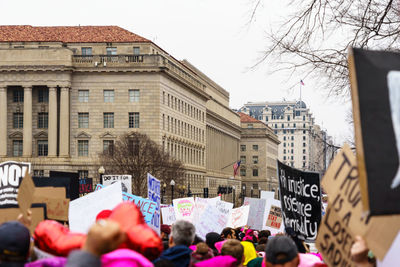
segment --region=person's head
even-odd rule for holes
[[[26,262],[29,255],[30,241],[30,233],[28,229],[24,225],[17,221],[10,221],[4,223],[0,225],[0,263],[15,262]]]
[[[231,240],[227,240],[223,245],[221,249],[221,255],[229,255],[233,257],[237,260],[237,266],[241,265],[243,263],[244,259],[244,248],[240,241],[233,239],[229,239]]]
[[[258,242],[259,245],[263,244],[266,245],[268,241],[268,238],[264,237],[263,237],[259,239]]]
[[[215,252],[216,252],[215,243],[221,241],[222,241],[221,235],[215,232],[211,232],[206,235],[206,244]]]
[[[243,245],[244,249],[244,263],[243,263],[245,266],[252,260],[257,257],[257,254],[253,243],[248,241],[242,241],[241,244]]]
[[[201,255],[206,255],[208,253],[209,249],[209,248],[206,243],[202,242],[201,242],[196,245],[196,250],[195,252]]]
[[[296,267],[299,263],[299,259],[297,247],[293,240],[287,236],[276,236],[269,240],[265,250],[266,256],[265,254],[265,259],[266,267],[282,266],[285,267]]]
[[[271,234],[272,233],[268,230],[263,230],[259,232],[258,237],[259,239],[264,238],[268,238]]]
[[[183,245],[189,247],[193,242],[195,234],[195,228],[193,224],[189,222],[182,220],[177,220],[172,226],[172,232],[169,241],[169,247],[171,247],[179,245]]]
[[[236,233],[234,229],[230,227],[225,227],[227,228],[224,228],[221,234],[221,237],[224,239],[236,239]]]
[[[169,236],[171,232],[171,229],[169,225],[163,224],[162,224],[160,228],[161,235],[161,239],[164,240],[168,240]]]
[[[257,252],[264,252],[266,247],[266,244],[258,244],[255,249],[256,249]]]
[[[201,242],[203,242],[205,241],[196,234],[194,238],[194,240],[192,244],[195,245],[196,245]]]

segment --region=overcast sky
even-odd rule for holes
[[[263,49],[268,45],[264,33],[277,25],[276,20],[285,20],[287,13],[284,0],[274,1],[265,0],[264,6],[260,9],[254,22],[248,25],[252,5],[252,0],[112,0],[80,1],[28,0],[24,1],[12,0],[0,0],[0,25],[9,25],[58,26],[97,25],[117,25],[151,40],[178,59],[186,59],[230,93],[230,108],[238,108],[250,101],[274,101],[299,99],[299,90],[288,90],[293,84],[303,79],[305,84],[302,91],[302,98],[313,113],[317,123],[327,130],[337,143],[341,142],[350,134],[349,127],[345,120],[346,114],[352,105],[335,99],[327,99],[316,80],[306,80],[301,73],[294,73],[292,77],[282,73],[268,74],[278,66],[270,62],[261,65],[256,68],[252,68],[262,54]]]

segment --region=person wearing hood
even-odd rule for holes
[[[195,232],[195,228],[193,224],[189,222],[181,220],[177,220],[172,226],[171,234],[169,240],[169,249],[165,250],[158,259],[155,260],[154,263],[162,259],[170,260],[176,267],[185,267],[189,266],[191,258],[192,250],[188,247],[194,242]]]
[[[17,221],[10,221],[4,223],[0,225],[0,266],[22,266],[26,263],[29,256],[30,240],[30,233],[27,227],[26,227],[21,223]]]
[[[206,235],[206,243],[210,249],[211,248],[213,250],[214,256],[220,255],[219,254],[219,253],[215,246],[215,243],[222,241],[221,235],[215,232],[211,232]]]

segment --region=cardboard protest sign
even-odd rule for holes
[[[250,211],[249,213],[247,225],[252,229],[261,230],[263,226],[263,218],[265,210],[266,200],[267,199],[262,199],[245,197],[243,206],[244,205],[249,205],[250,207]]]
[[[121,181],[122,185],[122,191],[127,193],[132,194],[132,176],[130,175],[103,175],[102,178],[102,184],[106,186],[110,185],[116,182],[117,181]]]
[[[163,207],[161,208],[162,220],[163,224],[171,225],[176,221],[174,207],[170,206],[172,207]]]
[[[46,205],[47,217],[49,219],[63,221],[68,221],[68,217],[69,205],[70,200],[65,198],[51,198],[47,197],[35,196],[34,199],[34,203],[45,203]]]
[[[42,197],[55,198],[66,198],[66,189],[63,187],[36,187],[35,190],[34,196]]]
[[[147,176],[148,194],[148,198],[153,201],[156,202],[156,209],[151,220],[150,227],[154,230],[159,234],[160,234],[160,207],[161,197],[160,190],[161,184],[159,180],[150,174],[148,172]]]
[[[173,201],[173,205],[175,210],[175,214],[176,220],[186,220],[190,222],[192,222],[194,215],[195,205],[194,198],[192,197],[187,197],[189,198],[185,198],[175,199]]]
[[[291,167],[277,161],[277,166],[279,181],[279,185],[281,200],[281,205],[285,227],[292,227],[295,232],[299,235],[303,235],[307,241],[314,241],[317,235],[319,225],[321,218],[321,194],[319,173],[304,172]]]
[[[359,171],[363,209],[372,215],[400,214],[400,169],[400,53],[373,51],[352,48],[349,53],[349,67],[352,97],[357,159]]]
[[[50,171],[49,173],[50,177],[48,178],[44,178],[42,177],[37,179],[36,180],[34,176],[34,182],[36,187],[49,186],[59,187],[64,186],[66,189],[66,197],[72,200],[79,198],[79,174],[76,172],[68,172],[54,171]]]
[[[151,222],[151,221],[156,210],[157,204],[157,203],[151,200],[147,199],[131,194],[124,192],[122,192],[122,197],[123,201],[129,201],[135,203],[143,214],[145,222],[150,226]],[[95,191],[97,191],[105,187],[104,185],[98,184]],[[120,184],[120,181],[116,182]]]
[[[79,194],[85,194],[93,192],[93,180],[94,179],[90,178],[79,179]]]
[[[23,180],[22,181],[18,190],[18,198],[17,196],[19,206],[24,217],[28,216],[27,215],[28,209],[30,208],[33,201],[35,189],[35,186],[32,180],[32,178],[28,172],[26,172]]]
[[[316,241],[316,246],[322,255],[324,260],[328,266],[355,266],[351,258],[351,248],[354,241],[355,235],[350,233],[345,221],[342,218],[335,210],[328,205],[326,215],[322,219],[320,227]]]
[[[195,209],[193,217],[193,221],[195,221],[199,220],[202,214],[208,205],[216,205],[217,200],[220,200],[220,196],[213,198],[204,198],[196,197],[195,202]]]
[[[270,199],[267,199],[265,211],[264,215],[263,226],[262,230],[269,230],[272,234],[276,234],[280,232],[283,233],[284,231],[283,214],[282,216],[281,202],[278,200],[273,199],[269,198]]]
[[[115,183],[102,189],[86,195],[70,202],[69,211],[69,222],[70,230],[73,232],[87,233],[87,232],[91,226],[95,221],[97,214],[103,210],[107,209],[111,210],[117,206],[118,204],[122,203],[122,189],[121,182],[119,181]]]
[[[30,163],[10,161],[0,163],[0,207],[4,205],[13,204],[18,204],[17,199],[18,189],[20,185],[21,178],[25,176],[26,173],[30,173],[31,164]]]
[[[270,199],[270,198],[274,199],[275,193],[274,191],[261,191],[261,195],[260,198],[265,199]]]
[[[244,226],[247,224],[250,208],[249,204],[245,206],[242,206],[238,208],[232,209],[232,211],[230,215],[228,220],[227,227],[237,228],[238,227]]]
[[[37,225],[42,221],[46,219],[46,208],[44,204],[33,204],[30,208],[30,209],[32,213],[31,217],[32,217],[31,225],[29,228],[30,232],[33,233]],[[17,205],[4,205],[0,210],[0,224],[1,224],[8,221],[15,221],[20,213],[21,213],[21,211]]]

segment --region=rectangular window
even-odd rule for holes
[[[241,164],[245,164],[246,162],[246,156],[240,156],[240,158]]]
[[[253,124],[249,124],[248,123],[247,128],[251,129],[254,128]]]
[[[286,160],[286,156],[283,156],[283,160],[285,161]]]
[[[82,55],[85,56],[91,56],[92,54],[92,47],[83,47],[81,48],[82,50]]]
[[[23,113],[19,113],[21,112],[17,113],[13,113],[13,128],[17,129],[19,128],[23,128]]]
[[[253,177],[258,177],[258,169],[253,169]]]
[[[133,54],[135,55],[139,55],[140,53],[140,47],[133,47]]]
[[[283,134],[286,134],[286,130],[283,130]]]
[[[286,136],[285,137],[284,135],[283,140],[286,141]]]
[[[268,121],[268,116],[266,116],[266,121]]]
[[[38,113],[38,128],[41,129],[47,129],[48,127],[48,113],[46,112],[40,112],[42,113]]]
[[[290,121],[290,115],[287,116],[287,121]]]
[[[284,128],[284,124],[282,122],[281,127],[282,128]]]
[[[291,134],[294,134],[294,130],[292,128],[291,130]]]
[[[292,141],[291,146],[292,147],[294,147],[294,143]]]
[[[89,142],[88,140],[78,140],[78,156],[86,156],[86,157],[88,156]]]
[[[104,90],[103,95],[104,93],[104,102],[109,103],[114,102],[114,90]]]
[[[38,92],[38,102],[41,103],[48,103],[49,101],[49,92],[47,88],[40,88]]]
[[[113,140],[103,140],[103,152],[106,153],[110,154],[111,155],[113,154],[114,142]]]
[[[306,132],[306,130],[303,130],[303,134],[307,133]]]
[[[23,141],[21,140],[13,140],[13,155],[14,157],[18,157],[22,156],[23,148]]]
[[[106,54],[109,55],[117,55],[117,48],[115,47],[107,47],[106,50]]]
[[[291,136],[291,140],[294,140],[294,136]]]
[[[134,90],[129,90],[129,101],[132,102],[139,102],[140,94],[140,90],[136,89],[132,89]]]
[[[306,154],[306,150],[304,148],[303,150],[303,154]]]
[[[245,168],[241,168],[240,171],[240,176],[241,176],[245,177],[246,175],[246,169]]]
[[[305,116],[303,116],[303,121],[305,121]]]
[[[88,102],[89,94],[89,90],[78,90],[78,98],[79,102],[83,102],[87,103]]]
[[[240,145],[240,148],[242,152],[246,151],[246,145]]]
[[[140,118],[140,113],[138,112],[130,112],[129,115],[129,128],[139,128]]]
[[[283,153],[286,154],[286,149],[285,150],[284,148]]]
[[[292,155],[294,152],[294,150],[292,148],[291,151]]]
[[[306,162],[303,162],[303,168],[307,167],[306,166]]]
[[[296,123],[295,124],[294,122],[293,127],[296,128]]]
[[[306,156],[303,156],[303,160],[306,160]]]
[[[38,140],[38,156],[47,156],[48,154],[48,141],[46,140]]]
[[[78,113],[78,128],[89,128],[89,113]]]
[[[13,92],[13,102],[23,102],[24,100],[24,89],[20,88],[21,89],[14,89]]]
[[[89,174],[88,176],[88,170],[78,170],[79,179],[83,179],[88,178]]]
[[[253,164],[258,164],[258,156],[254,156],[252,157],[253,161]]]
[[[103,116],[104,128],[114,128],[114,113],[103,113]]]
[[[253,145],[253,149],[254,151],[258,151],[258,145]]]
[[[303,147],[306,147],[306,143],[303,143]]]
[[[286,143],[284,143],[283,146],[286,147]]]

